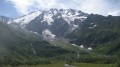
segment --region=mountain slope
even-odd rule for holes
[[[120,51],[120,26],[120,16],[114,16],[108,15],[110,16],[105,16],[94,14],[88,14],[78,10],[70,9],[51,9],[47,11],[43,10],[35,11],[26,15],[23,16],[12,20],[6,19],[5,23],[4,20],[1,20],[0,27],[0,62],[4,63],[5,64],[13,64],[17,62],[19,64],[32,64],[47,63],[51,63],[47,60],[51,59],[56,58],[63,61],[64,60],[71,60],[75,59],[80,62],[84,62],[103,63],[113,63],[117,60],[111,55],[117,55]],[[13,61],[12,63],[9,61]],[[78,55],[81,54],[81,56]],[[1,17],[4,18],[6,17]]]
[[[48,41],[53,41],[53,45],[54,43],[55,42],[59,47],[59,40],[57,44],[55,41],[58,39],[62,37],[66,40],[68,40],[67,42],[71,45],[71,44],[75,44],[79,46],[83,45],[85,48],[89,48],[88,47],[92,49],[92,48],[99,51],[100,52],[106,54],[113,54],[118,51],[119,53],[119,41],[118,43],[119,37],[119,32],[120,18],[119,16],[113,17],[115,16],[105,16],[92,14],[88,14],[83,12],[79,10],[69,9],[52,9],[48,10],[43,10],[36,11],[24,16],[13,20],[13,22],[9,24],[13,25],[16,25],[23,28],[36,33],[42,36],[42,38],[50,43],[52,43]],[[110,46],[111,46],[108,50],[107,48],[108,44]],[[115,44],[114,47],[114,49],[112,48],[113,44]],[[29,17],[30,19],[30,20],[28,19]],[[65,46],[60,46],[63,47]]]
[[[66,33],[69,33],[74,30],[77,29],[79,23],[75,22],[76,21],[82,22],[83,21],[87,18],[88,14],[78,10],[70,9],[58,9],[60,10],[56,9],[52,9],[48,10],[41,10],[29,13],[29,14],[19,18],[12,20],[14,21],[8,24],[14,24],[12,25],[16,24],[19,25],[23,28],[25,28],[31,31],[36,32],[40,34],[42,34],[42,32],[46,29],[47,29],[52,32],[52,33],[58,37],[63,36],[68,34]]]
[[[9,26],[5,23],[1,21],[0,22],[0,63],[5,64],[18,64],[16,63],[21,64],[29,63],[33,64],[37,62],[35,61],[39,61],[39,62],[36,63],[40,63],[40,59],[41,58],[48,58],[57,56],[68,53],[70,52],[66,50],[58,47],[56,47],[52,45],[47,42],[40,39],[39,40],[39,36],[33,33],[25,31],[25,33],[22,29],[22,31],[14,28],[10,26]],[[33,60],[32,62],[28,62],[32,60]],[[30,58],[35,58],[33,59]],[[39,60],[36,60],[37,59]]]
[[[11,20],[11,23],[7,23],[13,26],[15,26],[15,28],[21,28],[26,29],[30,31],[34,32],[42,36],[43,40],[47,40],[49,43],[49,41],[53,41],[55,42],[58,37],[58,40],[61,36],[62,37],[64,38],[65,36],[78,29],[79,25],[80,24],[86,19],[89,14],[83,12],[79,10],[69,9],[52,9],[48,10],[41,10],[32,12],[19,18],[13,20],[13,23]],[[58,45],[59,46],[59,42],[54,45]],[[60,46],[61,47],[63,48],[65,46]],[[73,46],[71,43],[70,46]],[[65,40],[67,40],[66,38]]]
[[[120,37],[120,28],[119,30],[120,26],[119,28],[120,24],[120,17],[118,16],[114,17],[116,16],[109,16],[105,17],[105,16],[90,14],[92,15],[89,15],[87,19],[81,24],[78,31],[76,32],[74,32],[70,35],[67,36],[71,38],[69,39],[74,39],[70,41],[73,43],[76,43],[77,45],[84,44],[84,46],[90,46],[99,51],[102,53],[107,54],[114,54],[119,52],[120,50],[119,51],[120,45],[119,39]]]

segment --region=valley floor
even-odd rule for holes
[[[75,63],[74,66],[77,67],[110,67],[112,65],[110,64],[98,64],[86,63]],[[55,64],[42,65],[37,65],[25,66],[14,66],[17,67],[65,67],[64,64],[65,63],[57,63]],[[4,66],[7,67],[12,67],[10,66]]]

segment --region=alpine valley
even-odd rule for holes
[[[80,10],[68,9],[52,9],[48,10],[42,10],[34,11],[26,15],[16,18],[10,18],[2,16],[0,18],[0,64],[1,66],[8,65],[16,66],[21,65],[27,65],[48,64],[53,64],[57,62],[65,62],[71,65],[73,63],[94,63],[107,64],[111,64],[120,65],[120,64],[116,64],[120,61],[118,60],[120,53],[120,16],[111,16],[113,15],[104,16],[96,14],[91,14],[85,13]],[[112,67],[112,66],[113,65],[109,66]]]

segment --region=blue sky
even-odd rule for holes
[[[105,15],[109,15],[110,13],[110,15],[119,16],[120,14],[120,1],[118,0],[0,0],[0,16],[6,16],[12,18],[14,18],[27,14],[32,11],[39,10],[41,9],[42,10],[46,9],[45,10],[52,8],[60,8],[67,9],[71,8],[73,9],[82,10],[83,12],[90,13]]]
[[[19,16],[15,8],[13,7],[14,5],[10,3],[5,2],[4,0],[0,0],[0,16],[15,17],[18,17]]]

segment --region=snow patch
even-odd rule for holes
[[[76,44],[72,44],[74,46],[78,46]]]
[[[65,67],[68,67],[70,65],[68,64],[64,64]]]
[[[93,24],[92,22],[91,25]]]
[[[78,47],[83,48],[85,47],[82,45]]]
[[[33,13],[32,13],[20,18],[12,20],[16,23],[20,23],[20,25],[28,24],[29,22],[41,14],[41,11],[37,11]]]
[[[34,34],[39,35],[39,33],[31,31],[30,32]]]
[[[91,46],[90,48],[89,46],[88,50],[92,50]]]
[[[52,32],[50,30],[46,29],[42,32],[42,34],[44,39],[47,40],[53,41],[53,39],[54,39],[56,35],[52,34]]]
[[[74,46],[78,46],[76,44],[72,44]]]
[[[78,28],[78,25],[73,24],[71,27],[71,29],[72,31]]]
[[[62,12],[62,16],[64,20],[68,22],[69,26],[70,24],[70,22],[75,20],[76,19],[81,19],[79,20],[83,21],[88,17],[84,16],[77,16],[81,14],[80,13],[79,14],[77,10],[75,13],[76,14],[73,14],[70,12],[66,10],[65,9],[63,14]]]
[[[68,10],[62,10],[64,11],[60,13],[63,13],[61,15],[64,20],[67,21],[67,22],[70,27],[71,31],[76,30],[74,29],[78,28],[78,25],[75,25],[74,22],[75,19],[79,19],[81,22],[85,20],[87,17],[85,16],[77,16],[81,14],[77,11],[74,13],[76,14],[74,14]],[[74,23],[71,23],[72,22]]]
[[[80,15],[80,12],[79,14],[77,10],[75,13],[76,17],[78,15]]]
[[[66,14],[62,14],[62,18],[66,21],[67,21],[70,26],[70,21],[73,21],[74,20],[72,16],[67,16]]]
[[[9,21],[8,20],[7,24],[11,24],[13,22]]]
[[[61,16],[56,17],[59,18],[61,18]]]
[[[56,14],[58,13],[55,9],[54,14],[54,15],[58,15]]]
[[[54,14],[45,14],[43,20],[40,22],[47,22],[49,24],[47,25],[52,25],[52,22],[54,22],[53,17],[52,19],[53,15]]]
[[[92,29],[96,27],[97,25],[92,26],[94,27],[89,27],[89,29]]]

